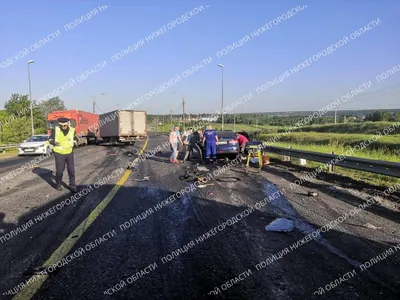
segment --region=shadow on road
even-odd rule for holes
[[[275,299],[276,289],[282,288],[291,295],[291,299],[313,299],[312,293],[320,286],[324,286],[350,271],[352,267],[341,258],[329,253],[320,245],[313,241],[288,254],[278,262],[279,269],[268,267],[262,271],[256,271],[254,266],[271,255],[275,254],[304,237],[297,231],[285,233],[265,232],[264,227],[275,217],[267,210],[257,210],[243,220],[232,225],[180,255],[179,262],[172,261],[164,266],[160,261],[160,268],[133,284],[127,286],[116,294],[112,299],[136,299],[139,293],[142,300],[153,299],[208,299],[207,293],[216,286],[220,286],[249,268],[253,270],[251,278],[235,285],[212,299]],[[222,223],[244,211],[247,207],[223,203],[209,197],[192,196],[182,198],[166,206],[146,219],[139,222],[126,231],[118,232],[118,237],[92,250],[79,260],[75,260],[50,277],[40,291],[43,299],[109,299],[103,291],[152,263],[154,258],[160,258],[185,245]],[[65,207],[0,245],[0,260],[2,264],[0,295],[30,277],[23,275],[26,270],[41,266],[69,235],[90,213],[114,186],[105,184],[78,200],[76,204]],[[119,225],[138,215],[174,194],[176,190],[166,190],[154,188],[122,186],[117,195],[82,236],[70,253],[110,230],[119,230]],[[377,292],[384,299],[395,299],[399,294],[398,260],[390,257],[371,270],[377,279],[371,280],[364,272],[351,281],[351,287],[344,285],[332,290],[326,299],[361,299],[351,293],[357,293],[365,299],[372,299]],[[363,244],[369,246],[369,253],[378,253],[389,248],[388,244],[364,239],[342,232],[331,231],[349,242],[348,246]],[[39,208],[32,210],[20,218],[17,227],[35,218],[71,196],[70,192],[61,194],[54,200]],[[0,228],[12,231],[11,225],[2,223],[6,213],[0,213]],[[45,180],[49,180],[48,170],[39,168],[38,173]],[[63,292],[64,286],[68,286],[68,295]],[[367,249],[356,249],[362,253]],[[305,270],[310,270],[305,276]]]
[[[367,200],[358,197],[344,190],[340,190],[338,189],[332,190],[332,186],[347,185],[352,184],[352,188],[347,186],[347,188],[357,189],[358,185],[362,191],[362,188],[379,189],[384,189],[377,187],[372,187],[365,183],[361,183],[350,178],[342,176],[338,174],[328,174],[332,177],[330,180],[325,178],[329,183],[324,184],[320,183],[315,183],[305,180],[303,180],[288,170],[273,168],[269,168],[268,166],[263,168],[264,171],[284,178],[290,182],[296,182],[296,180],[302,181],[301,186],[312,190],[324,192],[337,200],[347,203],[356,207],[365,202]],[[365,210],[400,224],[400,212],[397,212],[376,204],[366,207]],[[392,202],[400,201],[400,193],[393,193],[388,200]],[[280,163],[280,164],[293,167],[293,166],[287,163]],[[306,168],[299,166],[299,171]],[[302,192],[297,194],[302,195]]]
[[[39,167],[32,169],[32,173],[36,174],[37,175],[51,186],[51,187],[56,188],[55,175],[54,175],[52,170]],[[64,171],[62,186],[65,188],[69,188],[69,185],[64,182],[64,180],[67,176],[68,179],[68,174]]]

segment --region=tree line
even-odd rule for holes
[[[31,134],[31,122],[30,107],[31,103],[27,95],[16,94],[12,94],[10,98],[4,103],[4,110],[0,110],[0,144],[7,144],[18,143],[28,138]],[[42,101],[38,104],[33,100],[33,119],[35,134],[43,134],[47,133],[47,116],[50,112],[58,110],[66,110],[64,103],[59,97],[53,97],[46,101]]]
[[[28,138],[31,134],[30,101],[28,95],[12,94],[10,98],[5,103],[4,110],[0,110],[0,144],[18,143]],[[288,115],[279,115],[272,113],[258,113],[230,114],[224,115],[224,123],[229,124],[238,123],[236,124],[282,126],[291,126],[304,119],[304,117],[312,113],[306,114],[306,112],[299,113],[291,112]],[[347,110],[345,115],[338,112],[337,123],[348,123],[372,121],[375,122],[385,121],[394,122],[400,122],[400,111],[396,110],[391,111],[387,110],[367,111],[358,110],[351,113]],[[54,97],[39,103],[33,102],[33,121],[35,130],[35,134],[43,134],[47,132],[47,115],[51,112],[58,110],[66,110],[64,103],[59,97]],[[336,121],[331,113],[318,118],[312,118],[308,125],[315,125],[332,124]],[[161,121],[163,116],[148,114],[148,125],[156,120]],[[208,117],[210,114],[191,114],[190,116],[195,118]],[[173,115],[173,122],[180,121],[183,115]],[[170,121],[169,115],[164,115],[166,123]],[[188,125],[189,123],[187,114],[185,117]],[[221,116],[216,122],[221,123]]]
[[[302,120],[307,116],[312,115],[313,111],[308,114],[302,115],[271,115],[271,113],[257,113],[235,114],[237,115],[230,114],[224,115],[224,124],[232,124],[235,122],[238,124],[278,126],[292,126]],[[360,111],[354,111],[353,115],[348,113],[342,114],[338,110],[337,121],[339,123],[358,123],[371,121],[376,122],[386,121],[391,122],[400,122],[400,112],[382,111],[374,111],[360,115]],[[306,125],[318,125],[331,124],[335,123],[335,118],[333,114],[327,115],[317,118],[311,118],[310,122]],[[148,123],[154,122],[156,120],[161,121],[163,116],[157,115],[148,115]],[[191,118],[200,118],[210,116],[206,114],[201,114],[197,115],[191,114]],[[173,121],[179,121],[182,119],[182,115],[173,115]],[[170,121],[169,116],[164,116],[166,122]],[[217,123],[222,122],[221,117],[218,117]],[[188,124],[188,116],[185,116],[186,120]]]

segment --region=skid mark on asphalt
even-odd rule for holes
[[[303,234],[308,235],[317,230],[318,229],[302,220],[301,216],[299,215],[291,205],[286,198],[279,194],[279,196],[272,200],[270,203],[277,211],[279,215],[282,215],[293,220],[297,229]],[[330,244],[326,239],[320,235],[315,238],[311,236],[312,240],[313,240],[322,245],[330,252],[342,258],[355,267],[357,267],[362,264],[356,260],[350,258],[344,253],[339,249]],[[270,183],[266,183],[264,186],[264,192],[266,196],[270,196],[274,194],[274,193],[278,193],[278,189],[274,185]]]
[[[131,173],[131,171],[127,170],[122,177],[113,188],[107,195],[97,206],[83,222],[79,225],[55,251],[50,257],[43,265],[42,267],[46,268],[50,266],[55,264],[67,255],[85,232],[112,200],[117,192],[126,181]],[[37,292],[50,275],[35,275],[30,278],[31,282],[30,284],[25,286],[20,292],[13,297],[14,300],[28,300],[32,298]],[[147,146],[148,140],[147,139],[141,151],[141,154]]]

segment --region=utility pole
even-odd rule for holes
[[[183,96],[182,101],[183,112],[182,115],[183,128],[185,131],[185,100]]]
[[[223,111],[224,105],[224,65],[222,64],[218,64],[218,66],[222,68],[222,87],[221,104],[221,129],[223,132],[224,126],[224,115]]]
[[[93,114],[94,113],[96,112],[96,98],[99,96],[105,95],[105,93],[100,93],[102,94],[92,96]]]
[[[172,113],[172,105],[170,105],[170,118],[171,126],[173,126]]]
[[[337,108],[335,108],[335,124],[337,124]]]

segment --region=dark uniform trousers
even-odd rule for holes
[[[203,158],[203,156],[202,151],[198,143],[194,143],[196,144],[189,144],[185,154],[184,159],[185,161],[193,155],[194,150],[195,150],[199,153],[200,159],[201,161]]]
[[[61,184],[64,170],[65,170],[65,165],[67,165],[67,170],[69,177],[69,182],[71,186],[76,186],[75,178],[74,157],[74,153],[72,152],[69,154],[61,154],[54,152],[56,169],[56,182],[57,184]]]

